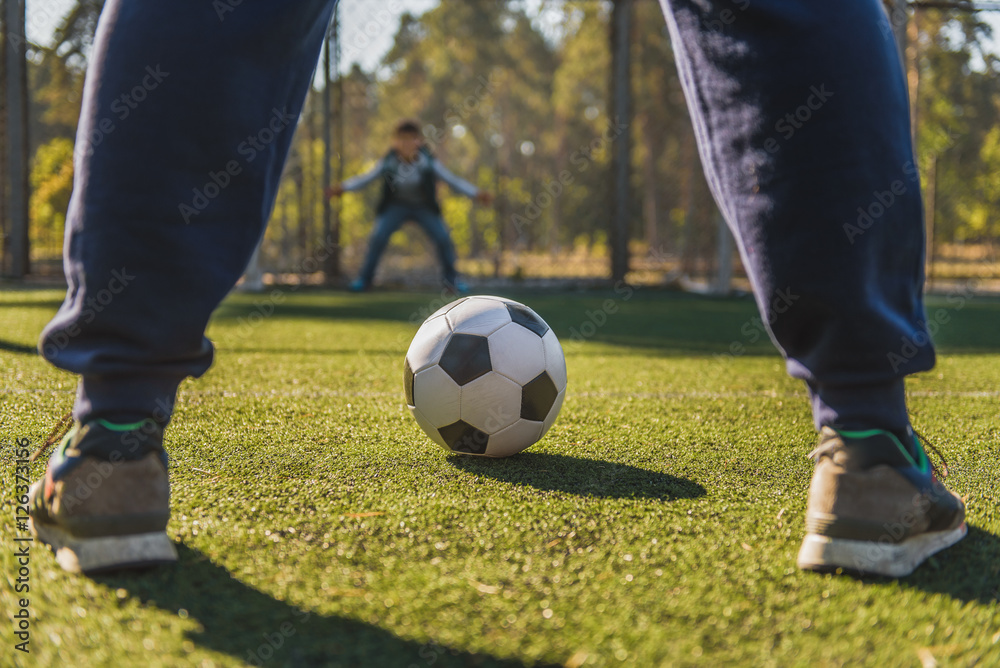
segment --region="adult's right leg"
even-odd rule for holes
[[[169,517],[169,493],[163,435],[181,379],[205,373],[212,361],[212,345],[203,335],[210,314],[240,277],[270,214],[283,165],[334,4],[333,0],[266,0],[234,6],[193,0],[153,3],[138,0],[109,0],[101,17],[88,70],[76,147],[74,191],[68,214],[64,264],[69,288],[62,307],[43,332],[38,348],[52,364],[81,375],[74,411],[77,422],[49,461],[45,477],[30,487],[31,530],[55,551],[60,564],[67,570],[92,572],[176,560],[175,549],[164,531]]]
[[[963,504],[933,478],[926,456],[908,424],[903,377],[933,367],[934,353],[926,327],[922,295],[924,238],[920,192],[911,139],[906,84],[888,21],[879,0],[848,0],[831,4],[806,0],[661,0],[710,187],[738,241],[763,320],[786,359],[788,373],[807,382],[821,439],[807,517],[808,534],[798,561],[804,568],[844,568],[887,575],[905,575],[931,553],[959,540],[965,533]]]
[[[54,365],[81,375],[74,414],[80,421],[103,418],[131,421],[154,415],[162,423],[170,417],[177,386],[185,376],[200,376],[211,364],[214,349],[204,334],[210,314],[241,276],[270,216],[282,169],[334,4],[334,0],[268,0],[231,7],[195,0],[151,3],[140,0],[109,0],[101,17],[88,70],[76,146],[74,191],[68,214],[64,264],[69,287],[64,304],[42,334],[38,349]]]
[[[368,248],[358,279],[364,288],[369,287],[373,282],[379,261],[387,246],[391,237],[412,215],[412,211],[407,207],[391,204],[376,217],[373,231],[369,238]]]

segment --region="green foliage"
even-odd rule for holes
[[[1000,125],[1000,58],[983,47],[991,40],[991,28],[974,14],[953,13],[937,10],[922,10],[915,15],[920,34],[918,46],[919,81],[917,109],[917,151],[926,194],[933,189],[935,204],[935,235],[938,240],[978,241],[996,237],[1000,230],[997,220],[998,204],[996,193],[1000,163],[995,146]]]
[[[56,138],[38,148],[33,158],[30,179],[31,192],[30,211],[32,245],[38,250],[60,249],[65,223],[65,218],[73,185],[73,142],[65,138]]]
[[[36,111],[32,114],[31,137],[36,147],[56,137],[74,138],[82,95],[84,71],[96,28],[98,18],[105,0],[77,0],[54,29],[51,44],[47,47],[33,50],[28,62],[30,87],[32,92],[32,103]]]
[[[474,221],[451,219],[463,253],[482,254],[495,247],[482,236],[492,229],[500,232],[493,243],[505,248],[555,248],[580,241],[589,246],[606,237],[608,191],[609,143],[599,141],[608,128],[609,52],[608,38],[609,4],[578,0],[544,3],[552,30],[527,14],[523,3],[486,1],[443,4],[421,16],[405,16],[380,73],[369,75],[367,104],[347,114],[348,124],[364,123],[368,136],[360,152],[346,145],[347,156],[379,156],[395,118],[415,114],[425,121],[434,149],[456,171],[467,176],[483,165],[495,170],[498,182],[497,222],[487,222],[487,213],[473,208]],[[937,162],[937,234],[940,240],[979,240],[993,238],[996,204],[989,194],[997,167],[989,162],[988,133],[1000,123],[1000,67],[996,56],[986,48],[990,35],[988,26],[971,14],[919,9],[918,161],[926,184],[932,160]],[[634,117],[629,129],[633,147],[633,239],[642,239],[653,254],[681,256],[686,266],[694,257],[714,255],[716,209],[704,180],[663,19],[656,3],[637,3],[632,41]],[[494,84],[486,95],[477,95],[480,75]],[[524,156],[520,147],[530,140],[535,152]],[[570,182],[561,188],[552,185],[562,174]]]
[[[1000,159],[1000,126],[996,126],[983,137],[979,156],[982,169],[966,187],[969,196],[956,204],[955,210],[963,224],[954,232],[958,241],[976,241],[1000,237]]]
[[[452,170],[500,196],[492,208],[447,204],[450,222],[464,256],[492,257],[500,249],[554,250],[576,244],[601,247],[608,223],[610,141],[601,136],[615,129],[609,114],[609,3],[584,0],[532,3],[490,0],[446,1],[422,15],[403,16],[391,48],[374,72],[354,65],[342,76],[344,145],[336,148],[332,168],[350,177],[385,153],[394,123],[402,116],[419,116],[431,147]],[[1000,60],[990,48],[990,27],[973,13],[921,8],[914,13],[918,34],[909,64],[919,83],[916,104],[918,163],[928,197],[934,194],[937,241],[983,241],[997,238],[997,129],[1000,125]],[[627,129],[633,148],[631,237],[656,256],[676,255],[689,270],[695,258],[715,255],[715,207],[703,177],[663,18],[656,2],[636,2],[632,40],[634,115]],[[31,135],[35,152],[56,138],[72,139],[78,115],[85,63],[102,0],[79,0],[56,29],[53,47],[34,53],[30,65],[33,106]],[[291,267],[322,240],[322,117],[318,94],[308,99],[267,236],[271,265]],[[371,228],[378,188],[344,198],[340,224],[341,242],[350,257],[357,259]],[[528,8],[542,7],[542,14],[528,14]]]

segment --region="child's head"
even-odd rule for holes
[[[403,159],[409,161],[414,160],[422,143],[422,137],[419,124],[416,120],[410,119],[405,119],[398,122],[395,128],[393,136],[393,146]]]

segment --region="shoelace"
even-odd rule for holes
[[[828,451],[838,446],[833,442],[827,442],[818,446],[809,453],[807,457],[817,463],[822,455]]]
[[[931,443],[925,436],[914,429],[913,431],[920,444],[928,446],[936,455],[940,459],[941,465],[940,470],[935,463],[928,458],[932,468],[932,471],[940,478],[946,478],[950,472],[946,461],[943,455],[938,448]]]
[[[50,433],[46,440],[29,458],[29,462],[34,462],[36,458],[42,454],[51,446],[55,443],[61,441],[73,425],[72,412],[67,412],[60,420]]]

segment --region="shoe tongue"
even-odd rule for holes
[[[912,467],[921,459],[919,454],[915,451],[916,447],[912,434],[902,434],[880,430],[870,430],[862,432],[853,432],[847,431],[836,433],[837,442],[831,443],[835,460],[848,468],[862,470],[883,464],[898,468]]]
[[[134,425],[115,425],[100,421],[91,422],[83,426],[77,438],[75,446],[81,455],[95,457],[105,460],[117,459],[128,460],[138,460],[150,452],[163,453],[163,429],[151,419]]]

